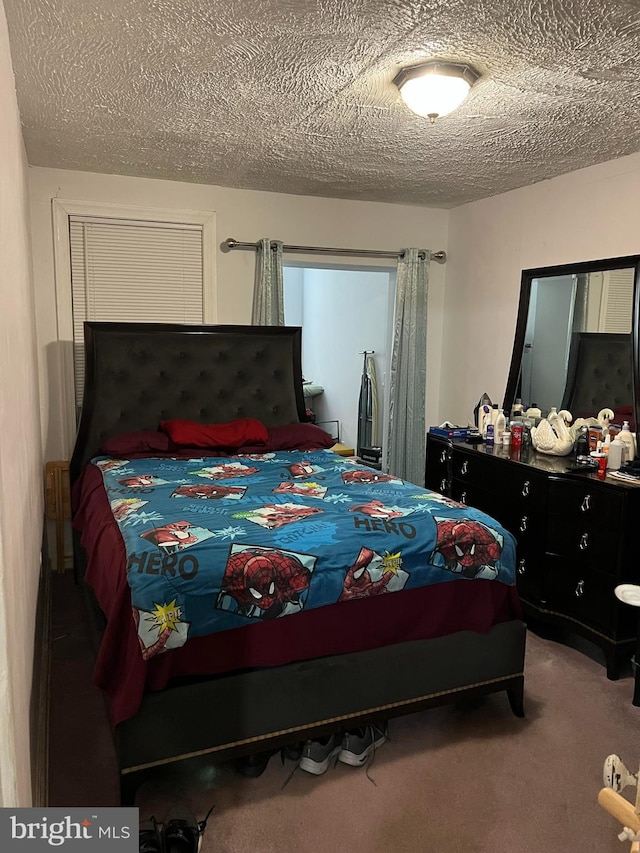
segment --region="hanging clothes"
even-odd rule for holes
[[[371,408],[372,419],[371,440],[371,447],[377,447],[381,446],[378,410],[378,390],[377,379],[374,356],[374,350],[366,356],[367,373],[370,381],[372,405]]]
[[[372,447],[373,420],[373,392],[371,379],[369,371],[368,358],[373,352],[364,351],[363,368],[360,387],[358,414],[357,452],[359,456],[362,447]]]

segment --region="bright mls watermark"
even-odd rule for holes
[[[137,808],[122,807],[114,808],[57,808],[0,808],[0,852],[5,853],[38,853],[55,850],[95,853],[139,853],[139,813]]]

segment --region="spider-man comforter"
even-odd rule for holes
[[[191,638],[357,598],[365,598],[456,579],[481,578],[514,585],[515,543],[512,536],[486,514],[370,468],[357,465],[329,451],[285,452],[219,458],[183,459],[144,458],[131,461],[100,457],[92,461],[100,468],[111,507],[125,543],[128,577],[138,635],[145,659],[183,644]]]

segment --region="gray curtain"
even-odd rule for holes
[[[397,271],[393,345],[390,372],[390,413],[388,425],[387,460],[387,471],[417,485],[424,485],[426,429],[425,420],[427,299],[430,256],[430,251],[408,248],[402,253],[398,260]]]
[[[283,268],[283,261],[282,242],[264,238],[258,241],[252,320],[252,325],[273,325],[280,326],[284,325]]]

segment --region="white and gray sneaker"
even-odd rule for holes
[[[340,750],[338,754],[339,761],[357,767],[364,765],[369,757],[380,746],[388,739],[387,724],[382,724],[368,725],[362,728],[355,728],[344,733]]]
[[[309,739],[304,744],[298,765],[301,769],[306,771],[315,775],[321,775],[326,772],[333,757],[341,750],[342,742],[342,736],[339,732],[317,739]]]

